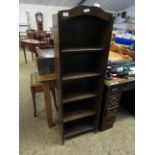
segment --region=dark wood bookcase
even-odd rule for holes
[[[58,106],[59,122],[61,133],[62,139],[62,143],[64,143],[64,139],[89,131],[97,131],[98,127],[100,112],[101,100],[104,87],[104,78],[105,72],[108,56],[111,37],[112,28],[113,24],[113,16],[109,13],[105,12],[99,8],[95,7],[79,6],[72,9],[59,11],[56,15],[53,16],[53,26],[54,44],[56,60],[57,88],[57,98]]]

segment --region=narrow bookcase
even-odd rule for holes
[[[113,16],[109,13],[105,12],[99,8],[95,7],[79,6],[72,9],[59,11],[56,15],[53,16],[53,26],[54,44],[56,60],[57,88],[57,98],[59,119],[59,123],[61,132],[62,142],[63,144],[65,139],[90,131],[97,131],[98,127],[100,112],[101,100],[104,87],[104,78],[105,72],[108,56],[111,37],[112,28],[113,22]]]

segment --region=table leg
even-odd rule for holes
[[[51,81],[51,85],[50,86],[51,92],[53,96],[54,103],[55,105],[56,111],[58,111],[58,109],[56,101],[56,95],[55,90],[56,86],[55,81]]]
[[[34,62],[34,53],[36,57],[35,46],[32,46],[31,51],[32,59]]]
[[[53,124],[52,119],[52,107],[51,102],[50,89],[50,85],[49,81],[44,81],[43,83],[42,81],[42,86],[44,95],[45,105],[47,117],[48,124],[49,128],[51,128]]]
[[[32,59],[34,62],[34,55],[32,50],[31,53]]]
[[[27,59],[26,54],[25,45],[23,45],[23,49],[25,60],[26,65],[27,63]]]

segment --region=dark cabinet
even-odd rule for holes
[[[120,104],[124,106],[126,109],[134,114],[134,110],[135,104],[134,100],[135,86],[135,81],[132,77],[125,80],[125,79],[120,80],[120,82],[116,83],[116,81],[112,81],[115,83],[113,84],[109,81],[108,83],[105,79],[104,87],[103,98],[102,98],[101,111],[99,127],[100,130],[106,130],[113,127],[113,126]]]
[[[113,126],[116,116],[119,106],[121,97],[121,89],[120,85],[110,86],[105,85],[104,88],[102,104],[101,109],[100,121],[99,128],[102,130],[106,130],[113,127]]]
[[[103,86],[105,71],[107,63],[113,23],[113,16],[96,7],[79,6],[69,10],[63,10],[54,15],[53,18],[54,27],[53,28],[55,55],[56,69],[57,79],[56,83],[57,87],[57,96],[59,120],[60,131],[61,131],[62,142],[64,142],[64,139],[86,132],[91,131],[97,131],[99,122],[100,110],[102,95],[104,87]]]

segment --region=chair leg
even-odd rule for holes
[[[31,88],[31,92],[33,104],[34,112],[34,117],[38,116],[37,115],[36,110],[36,104],[35,91],[32,86]]]

